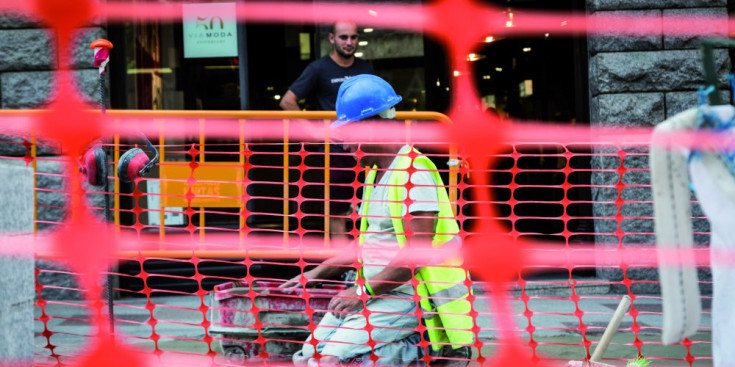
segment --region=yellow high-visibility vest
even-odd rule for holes
[[[460,267],[461,262],[454,259],[443,263],[439,266],[428,266],[420,268],[415,276],[418,281],[417,294],[421,297],[420,306],[424,313],[423,317],[432,348],[436,351],[440,350],[444,344],[451,343],[454,349],[474,343],[473,321],[470,315],[471,305],[467,298],[470,292],[465,282],[468,278],[468,272]],[[413,168],[431,173],[437,185],[437,195],[439,211],[435,224],[435,234],[432,241],[433,247],[437,248],[456,238],[459,229],[444,185],[436,167],[432,161],[415,149],[416,157],[412,159],[407,152],[401,151],[394,167],[391,171],[390,181],[388,189],[388,207],[399,247],[405,246],[406,242],[403,219],[406,198],[408,194],[406,186],[410,179],[408,169],[413,161]],[[367,171],[362,201],[359,244],[364,243],[364,234],[367,230],[367,211],[377,172],[374,168]]]

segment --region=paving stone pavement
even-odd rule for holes
[[[509,292],[491,302],[481,288],[477,290],[474,306],[478,313],[477,321],[481,329],[479,337],[486,344],[479,353],[491,355],[496,345],[503,342],[498,337],[493,304],[498,301],[509,302],[518,335],[526,344],[533,335],[535,352],[544,358],[561,361],[565,359],[584,359],[586,351],[583,345],[582,332],[595,345],[605,328],[622,295],[595,294],[595,290],[588,290],[589,295],[581,295],[576,306],[569,296],[539,291],[527,286],[528,295],[526,302],[520,300],[517,292]],[[204,315],[200,298],[195,295],[152,296],[153,310],[146,308],[146,298],[127,298],[115,301],[116,331],[126,342],[146,351],[152,351],[155,345],[151,337],[153,329],[159,337],[158,347],[166,353],[178,352],[187,354],[187,359],[193,363],[200,357],[206,364],[208,347],[205,341]],[[81,301],[49,301],[44,308],[49,317],[46,328],[53,333],[50,340],[62,362],[68,362],[85,349],[95,331],[90,322],[90,308]],[[661,299],[655,296],[637,296],[633,303],[637,316],[638,338],[643,341],[643,349],[650,354],[658,354],[662,358],[678,358],[683,359],[686,355],[681,346],[665,347],[660,345],[661,311]],[[692,352],[704,365],[711,364],[709,348],[709,329],[711,325],[709,310],[710,298],[703,298],[702,334],[696,336]],[[610,350],[618,349],[622,358],[637,352],[631,311],[624,318]],[[44,326],[40,320],[35,321],[35,357],[37,363],[52,363],[47,337],[43,336]],[[41,315],[40,308],[36,306],[36,318]],[[219,343],[214,342],[214,348],[220,352]],[[609,352],[614,359],[617,352]],[[580,293],[586,292],[580,287]]]

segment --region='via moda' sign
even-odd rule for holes
[[[182,4],[183,18],[184,58],[233,57],[238,55],[237,45],[236,16],[236,3],[206,3],[202,4]]]

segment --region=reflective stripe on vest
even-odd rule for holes
[[[444,343],[450,343],[456,348],[473,343],[475,334],[471,331],[474,323],[470,315],[471,305],[467,298],[469,292],[465,283],[468,273],[460,267],[462,259],[451,259],[438,266],[421,267],[415,276],[419,282],[417,293],[421,297],[420,308],[428,313],[423,315],[427,328],[427,332],[433,349],[437,351],[441,349]],[[416,157],[412,159],[408,154],[408,150],[400,150],[397,160],[391,172],[388,190],[388,208],[399,247],[403,247],[407,241],[403,225],[404,207],[407,211],[405,201],[409,194],[405,186],[410,180],[408,168],[412,166],[417,169],[429,172],[437,184],[437,198],[439,209],[435,226],[435,234],[432,240],[433,247],[440,247],[454,239],[459,232],[459,227],[456,221],[442,180],[435,165],[427,157],[422,155],[415,148]],[[364,234],[367,230],[367,218],[368,208],[377,173],[377,168],[367,170],[362,201],[359,243],[364,243]]]
[[[436,307],[441,307],[447,304],[456,299],[462,298],[468,295],[468,290],[466,285],[462,284],[454,284],[449,288],[445,289],[432,293],[428,297]]]

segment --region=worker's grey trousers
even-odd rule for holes
[[[305,365],[311,359],[313,364],[315,351],[324,356],[335,356],[341,361],[347,361],[353,358],[373,352],[379,359],[376,363],[386,365],[404,365],[414,360],[418,355],[419,347],[401,342],[416,332],[419,323],[416,314],[416,305],[409,295],[391,292],[380,296],[372,296],[367,300],[368,318],[358,311],[342,319],[338,319],[331,313],[327,313],[315,330],[305,343],[302,349],[294,355],[293,360],[296,365]],[[374,351],[369,344],[370,339],[376,343]],[[365,330],[368,322],[373,329],[369,332]],[[316,348],[312,343],[316,343]]]

